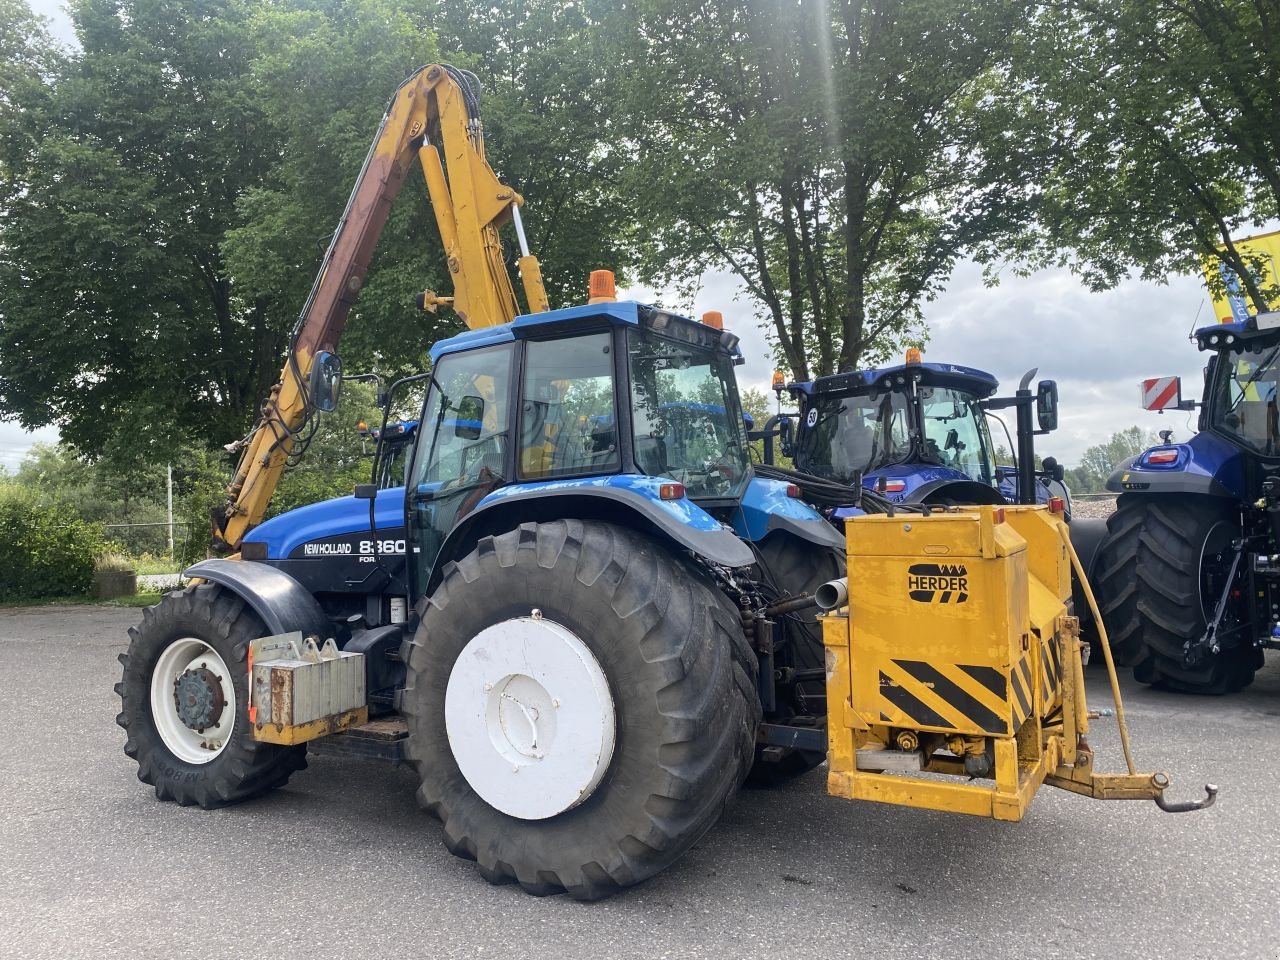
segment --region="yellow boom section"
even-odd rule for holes
[[[246,533],[262,519],[287,462],[314,411],[307,389],[313,358],[322,351],[334,352],[367,272],[369,261],[395,198],[415,157],[419,159],[445,250],[453,287],[453,297],[424,296],[424,307],[449,302],[468,328],[475,329],[510,322],[519,313],[516,298],[503,258],[499,229],[509,218],[516,222],[522,254],[519,265],[529,312],[549,310],[538,262],[528,251],[517,211],[524,199],[500,181],[485,159],[477,86],[471,76],[446,65],[429,65],[418,70],[399,87],[385,114],[291,338],[289,356],[254,429],[242,445],[242,453],[224,505],[214,516],[214,548],[221,553],[237,551]]]

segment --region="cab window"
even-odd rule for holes
[[[974,397],[966,392],[943,387],[920,387],[920,394],[925,446],[924,456],[927,460],[961,472],[973,480],[987,484],[994,483],[994,478],[990,475],[989,458],[990,440],[985,418]]]
[[[415,465],[414,481],[417,486],[454,488],[503,479],[505,455],[508,441],[509,373],[510,345],[504,345],[441,358],[418,430],[421,435],[418,449],[426,452]]]
[[[520,429],[520,473],[524,479],[547,479],[567,476],[616,472],[620,466],[614,398],[613,358],[610,332],[562,340],[526,343]]]

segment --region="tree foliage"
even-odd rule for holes
[[[798,380],[882,359],[902,342],[918,342],[924,335],[919,307],[939,290],[960,254],[981,249],[1019,221],[1023,197],[991,179],[990,134],[996,125],[986,88],[1025,6],[1012,0],[844,0],[838,3],[698,0],[644,0],[632,7],[622,70],[628,71],[626,125],[638,152],[626,191],[637,200],[646,252],[645,275],[652,283],[695,278],[706,268],[731,268],[766,315],[782,359]]]
[[[1082,453],[1079,465],[1066,471],[1066,483],[1073,492],[1084,493],[1103,492],[1106,488],[1106,481],[1119,464],[1160,441],[1157,436],[1135,425],[1113,433],[1106,442],[1091,446]]]
[[[1038,189],[1037,230],[1022,236],[1020,253],[1033,266],[1068,264],[1095,290],[1112,286],[1135,269],[1146,279],[1162,280],[1171,273],[1199,273],[1201,258],[1223,256],[1259,308],[1278,292],[1259,290],[1249,263],[1231,239],[1280,215],[1280,2],[1276,0],[1106,0],[1065,0],[1041,6],[1029,29],[1019,36],[1009,83],[1002,88],[1020,140],[1009,158]]]
[[[451,30],[449,58],[481,61],[495,74],[484,104],[490,162],[532,198],[531,241],[548,256],[547,283],[553,298],[579,293],[590,266],[625,268],[621,206],[613,190],[619,159],[601,148],[595,63],[580,54],[592,26],[576,6],[527,4],[504,32],[505,52],[495,46],[485,5],[355,0],[340,5],[302,0],[263,5],[241,0],[73,0],[72,13],[81,49],[57,57],[21,0],[0,0],[5,36],[0,77],[16,80],[0,104],[7,189],[0,197],[0,412],[30,428],[55,422],[75,449],[96,456],[123,445],[150,463],[165,463],[187,440],[221,444],[242,434],[278,373],[288,336],[389,98],[412,69],[443,57],[434,37],[437,22]],[[427,287],[448,291],[448,275],[421,179],[410,178],[385,230],[342,346],[348,369],[373,368],[392,374],[422,367],[430,342],[461,328],[453,314],[425,315],[413,309],[414,294]],[[484,41],[474,56],[457,45]]]

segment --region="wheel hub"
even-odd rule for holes
[[[200,733],[218,722],[226,705],[221,684],[221,678],[205,667],[201,666],[183,672],[174,682],[174,699],[179,720],[188,728]]]
[[[612,758],[616,729],[614,704],[603,669],[587,645],[566,627],[545,619],[535,609],[532,616],[503,621],[480,632],[466,645],[450,672],[445,699],[446,731],[454,758],[470,786],[487,803],[505,814],[527,820],[546,819],[573,808],[590,796],[602,780]]]

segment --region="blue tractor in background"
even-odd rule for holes
[[[1040,381],[1034,393],[1028,388],[1035,371],[1028,372],[1015,397],[997,398],[998,381],[989,373],[961,365],[921,362],[918,351],[911,350],[904,364],[827,376],[774,388],[787,391],[798,406],[798,414],[776,418],[782,453],[793,460],[797,472],[834,483],[877,491],[893,503],[960,504],[1047,503],[1052,496],[1062,497],[1069,511],[1069,494],[1062,483],[1063,471],[1053,458],[1046,458],[1039,471],[1034,464],[1034,436],[1050,433],[1057,425],[1057,386],[1052,380]],[[988,412],[1011,407],[1016,410],[1018,443],[1005,436],[1020,460],[1017,467],[998,465],[988,423]],[[831,517],[838,520],[855,507],[835,506]],[[766,447],[766,461],[771,461],[771,444]]]
[[[1184,443],[1166,441],[1119,465],[1106,486],[1120,495],[1092,576],[1118,662],[1133,667],[1137,680],[1177,691],[1212,694],[1232,692],[1248,685],[1263,662],[1263,650],[1280,646],[1280,416],[1277,412],[1277,389],[1280,384],[1280,313],[1272,312],[1196,330],[1197,348],[1209,354],[1196,434]],[[1144,383],[1144,406],[1157,410],[1192,410],[1198,404],[1182,400],[1179,378],[1162,378]]]

